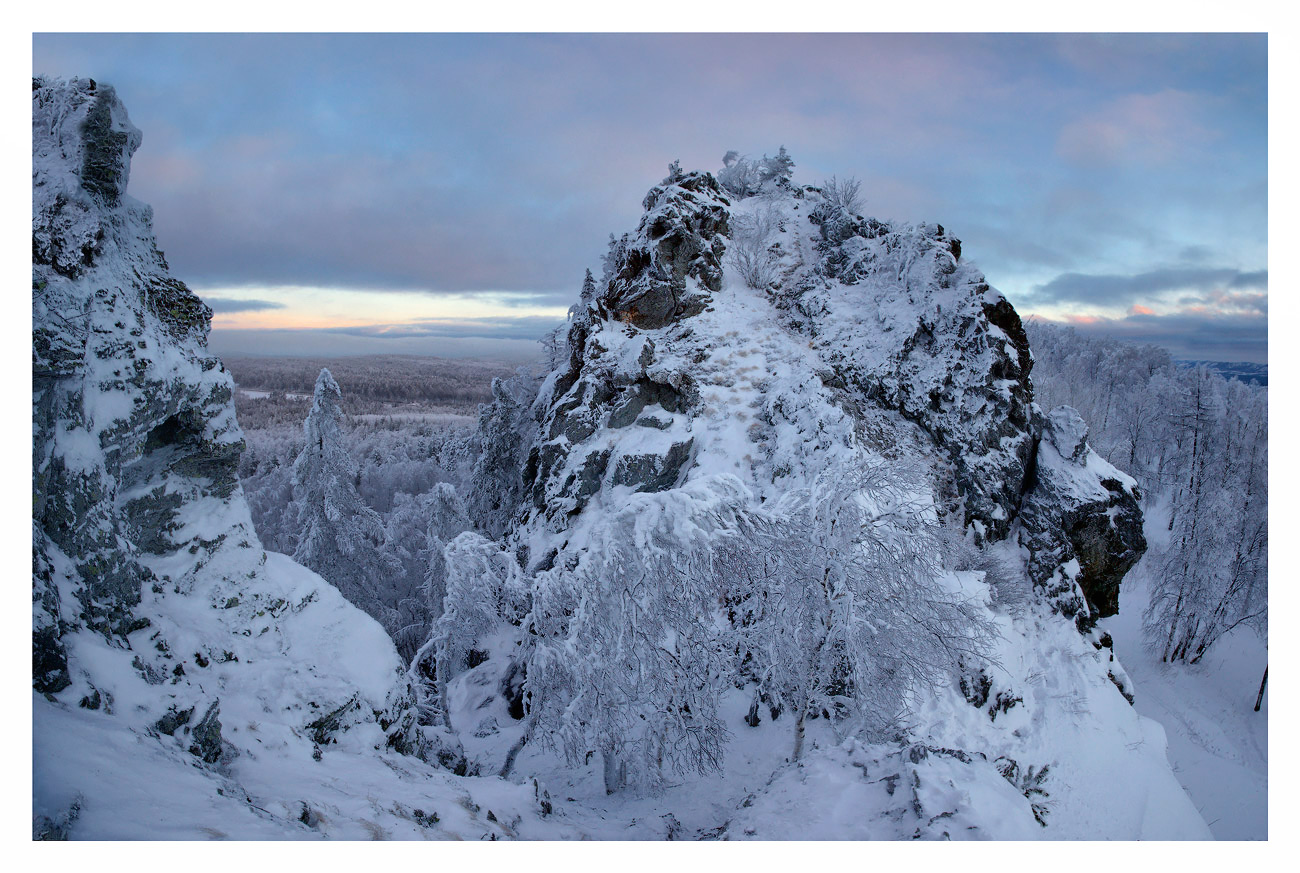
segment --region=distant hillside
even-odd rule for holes
[[[1268,382],[1267,364],[1243,362],[1198,361],[1177,360],[1177,365],[1186,368],[1190,368],[1203,365],[1229,379],[1236,379],[1251,384],[1267,386]]]
[[[513,376],[516,368],[505,362],[412,356],[386,355],[332,358],[228,357],[223,361],[240,388],[260,391],[297,393],[309,397],[322,367],[329,367],[349,398],[395,403],[419,403],[458,406],[490,401],[492,378]]]

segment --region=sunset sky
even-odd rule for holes
[[[154,207],[157,237],[172,269],[216,310],[211,345],[218,354],[416,353],[523,358],[575,300],[586,267],[597,273],[608,235],[635,227],[643,195],[677,158],[684,167],[716,170],[728,148],[759,156],[784,145],[796,161],[795,182],[815,184],[833,174],[860,178],[868,214],[887,219],[940,222],[963,240],[963,250],[1022,313],[1077,323],[1081,329],[1166,345],[1180,358],[1264,361],[1267,355],[1267,38],[1261,35],[366,35],[36,35],[33,40],[33,73],[89,76],[114,85],[145,138],[132,167],[130,193]]]

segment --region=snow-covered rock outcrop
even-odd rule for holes
[[[1085,430],[1071,409],[1043,413],[1034,402],[1029,345],[1015,310],[962,255],[961,242],[938,225],[893,225],[856,215],[822,190],[777,179],[755,196],[735,197],[710,174],[674,169],[645,199],[646,212],[635,232],[611,242],[603,279],[585,288],[568,330],[568,359],[542,382],[532,409],[536,435],[521,473],[523,495],[502,544],[520,565],[498,596],[529,600],[511,620],[530,631],[481,639],[489,660],[451,680],[452,707],[471,756],[564,781],[578,794],[599,765],[598,741],[560,770],[520,708],[512,715],[484,689],[511,686],[510,699],[541,695],[557,664],[581,651],[598,678],[608,640],[591,617],[607,607],[596,590],[566,588],[570,577],[605,585],[611,549],[647,555],[680,533],[652,523],[670,503],[690,537],[701,537],[698,519],[768,512],[790,496],[824,486],[826,474],[887,462],[922,471],[931,511],[977,555],[947,581],[993,630],[991,648],[962,660],[967,672],[949,687],[918,690],[899,745],[841,740],[820,720],[820,744],[802,760],[751,776],[765,787],[735,798],[735,816],[725,823],[677,811],[669,828],[701,836],[1020,837],[1205,837],[1205,828],[1168,769],[1159,727],[1132,712],[1122,669],[1107,646],[1078,632],[1114,610],[1119,581],[1145,548],[1133,481],[1088,450]],[[726,754],[753,764],[795,718],[750,702],[746,692],[724,697],[719,716],[730,732]],[[622,596],[642,608],[672,596],[647,579]],[[557,730],[576,730],[570,712],[536,716]],[[668,650],[701,645],[674,631],[661,637]],[[605,786],[623,778],[605,753]],[[685,779],[680,801],[709,784]],[[584,710],[583,724],[604,723],[597,710]],[[793,810],[820,823],[811,832]],[[715,729],[703,719],[687,732]],[[670,710],[683,692],[664,697]]]
[[[1016,536],[1031,553],[1031,574],[1083,628],[1116,610],[1119,581],[1145,549],[1134,482],[1086,448],[1086,427],[1065,457],[1055,447],[1067,425],[1060,410],[1046,416],[1033,402],[1031,350],[1016,311],[962,255],[961,243],[940,225],[896,226],[861,217],[827,201],[818,189],[776,185],[768,194],[733,202],[709,173],[675,171],[644,198],[646,212],[636,231],[611,244],[606,275],[592,299],[582,301],[568,337],[572,359],[543,388],[538,413],[542,432],[529,457],[522,476],[534,508],[561,528],[603,486],[656,492],[674,486],[690,466],[701,464],[694,418],[717,413],[708,400],[722,389],[745,401],[741,416],[755,415],[744,449],[725,466],[737,470],[745,456],[753,463],[743,476],[772,487],[793,471],[752,448],[779,445],[786,439],[766,430],[785,417],[799,436],[828,431],[830,420],[846,416],[859,429],[883,411],[899,413],[888,428],[903,427],[936,458],[950,506],[980,543]],[[734,263],[760,261],[761,291],[755,295],[733,268],[726,298],[718,266],[729,243]],[[722,348],[752,345],[737,388]],[[781,377],[793,364],[791,394],[769,410]],[[790,351],[779,364],[770,351],[777,336]]]
[[[483,790],[407,753],[437,752],[420,738],[401,661],[383,629],[312,571],[261,548],[235,471],[243,440],[235,417],[230,376],[205,347],[211,311],[168,271],[151,231],[151,209],[126,194],[131,156],[142,140],[112,88],[87,79],[33,81],[33,832],[41,838],[237,838],[327,835],[350,838],[535,835],[540,808],[533,787],[491,783]]]

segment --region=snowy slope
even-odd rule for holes
[[[1268,840],[1268,754],[1269,694],[1265,692],[1259,712],[1253,711],[1268,653],[1265,645],[1254,632],[1242,627],[1217,642],[1198,665],[1165,665],[1144,643],[1140,622],[1149,599],[1148,560],[1137,564],[1122,593],[1120,614],[1104,620],[1100,626],[1113,637],[1116,651],[1123,653],[1125,666],[1134,688],[1136,712],[1163,725],[1167,733],[1169,761],[1177,777],[1218,840]],[[1166,507],[1162,506],[1147,519],[1148,537],[1157,542],[1168,535]]]

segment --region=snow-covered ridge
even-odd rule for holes
[[[1030,349],[1015,311],[962,256],[960,242],[937,225],[893,226],[856,215],[820,188],[798,188],[779,175],[749,191],[730,191],[712,175],[674,168],[646,197],[638,229],[611,242],[603,277],[585,282],[557,367],[542,381],[531,406],[503,386],[483,418],[484,470],[510,470],[517,456],[524,472],[479,505],[515,507],[513,517],[491,516],[504,535],[500,546],[468,533],[456,544],[502,566],[448,588],[448,607],[495,601],[500,608],[475,611],[472,631],[444,622],[434,635],[449,716],[479,761],[568,783],[575,794],[600,779],[608,791],[654,775],[669,749],[690,751],[687,767],[734,759],[780,765],[764,788],[736,797],[730,831],[675,817],[668,829],[759,838],[808,834],[786,810],[833,824],[817,835],[875,837],[1203,837],[1206,831],[1167,768],[1160,729],[1131,711],[1124,671],[1091,623],[1114,610],[1112,590],[1144,549],[1134,482],[1088,450],[1082,421],[1066,407],[1045,415],[1033,402]],[[779,563],[811,542],[810,560],[827,541],[825,530],[797,520],[802,506],[822,523],[842,519],[818,495],[853,492],[880,470],[894,498],[863,498],[860,509],[890,545],[899,567],[937,526],[966,533],[969,557],[947,560],[946,591],[922,595],[989,635],[952,665],[961,681],[938,681],[920,669],[893,741],[851,742],[818,721],[820,747],[802,757],[804,727],[773,682],[784,637],[761,638],[763,625],[801,593],[770,580],[757,602],[736,579],[797,577],[803,569]],[[868,635],[813,607],[788,633],[825,624],[847,650],[887,659],[904,638],[889,634],[918,615],[867,608]],[[726,602],[735,628],[737,611],[755,608],[732,663],[712,649],[707,615]],[[533,703],[510,716],[480,690],[500,686]],[[701,586],[700,554],[722,567],[720,588]],[[796,724],[793,761],[767,745]],[[731,676],[736,692],[706,692],[704,674]],[[852,612],[860,595],[844,589],[831,599]],[[778,551],[761,551],[772,529],[787,531]],[[471,667],[461,654],[472,649],[488,660]],[[690,678],[674,660],[703,666]],[[821,790],[843,782],[842,798]]]

